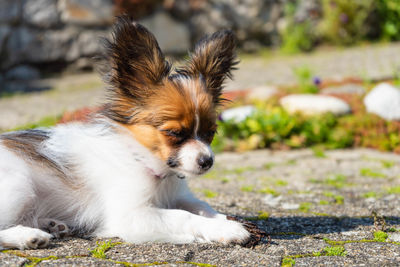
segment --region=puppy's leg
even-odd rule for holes
[[[0,231],[0,249],[4,249],[15,248],[23,250],[24,249],[31,249],[44,248],[48,246],[49,242],[52,237],[53,236],[39,229],[23,226],[19,225]]]
[[[184,196],[183,196],[176,200],[176,208],[179,209],[185,210],[198,215],[210,218],[213,218],[226,219],[226,215],[221,214],[216,211],[207,203],[198,199],[194,196],[192,194],[188,194]]]
[[[51,234],[56,238],[62,238],[69,235],[69,227],[64,223],[60,221],[54,219],[46,218],[42,218],[38,219],[38,227],[42,230],[47,232]]]
[[[196,241],[203,242],[218,242],[227,243],[235,241],[241,242],[247,240],[250,235],[240,223],[233,221],[216,219],[199,216],[183,210],[171,209],[164,209],[148,208],[140,211],[136,211],[132,218],[130,227],[126,227],[122,233],[121,225],[115,225],[114,229],[110,229],[106,235],[109,236],[117,235],[130,242],[139,243],[153,241],[179,243],[188,243]]]
[[[198,215],[210,218],[226,219],[226,215],[221,214],[216,211],[207,203],[196,198],[190,190],[187,185],[185,181],[182,181],[180,185],[181,189],[175,201],[175,208],[185,210]]]

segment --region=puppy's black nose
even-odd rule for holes
[[[207,155],[200,155],[197,161],[199,166],[204,170],[208,170],[213,164],[213,158]]]

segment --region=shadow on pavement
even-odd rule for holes
[[[322,216],[312,217],[295,216],[291,217],[269,217],[268,220],[258,220],[252,221],[269,234],[275,236],[274,239],[295,239],[300,238],[305,235],[338,233],[355,230],[360,226],[374,226],[374,219],[370,217],[338,217]],[[385,227],[389,228],[393,225],[400,225],[400,217],[385,217]]]

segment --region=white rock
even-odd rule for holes
[[[258,86],[251,89],[250,92],[248,96],[249,99],[262,100],[264,101],[269,99],[273,96],[277,94],[278,92],[277,88],[272,86]]]
[[[169,15],[165,12],[160,11],[154,15],[140,22],[154,34],[159,43],[160,47],[164,52],[171,53],[176,53],[180,54],[185,53],[190,49],[190,35],[189,30],[185,24],[176,21]]]
[[[396,242],[400,242],[400,233],[398,232],[390,234],[389,235],[389,240]]]
[[[275,196],[271,194],[267,194],[264,198],[263,200],[265,204],[269,206],[274,207],[278,206],[280,201],[282,198],[282,196]]]
[[[381,83],[372,89],[367,95],[364,99],[364,103],[368,112],[373,113],[387,120],[400,120],[400,89],[392,85],[385,83]]]
[[[249,106],[244,106],[233,108],[228,109],[224,111],[221,113],[221,117],[223,121],[234,120],[235,122],[239,122],[244,120],[249,116],[255,111],[255,107],[254,106],[248,105]]]
[[[289,210],[294,210],[299,209],[300,205],[295,203],[283,203],[282,205],[282,209]]]
[[[336,115],[340,115],[348,113],[352,110],[347,103],[342,100],[335,97],[323,95],[301,94],[294,94],[282,98],[279,103],[290,113],[300,112],[308,115],[312,115],[330,112]]]

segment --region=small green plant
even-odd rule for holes
[[[239,175],[244,173],[244,172],[256,170],[254,169],[256,168],[249,166],[245,167],[239,167],[231,170],[228,172],[231,172]]]
[[[387,177],[383,174],[372,170],[368,168],[362,168],[360,171],[360,175],[365,176],[366,176],[374,178],[383,178]]]
[[[269,162],[271,163],[265,163],[263,166],[264,169],[269,170],[273,168],[275,165],[276,167],[276,163],[275,163]]]
[[[105,253],[110,249],[119,244],[120,244],[119,242],[113,243],[110,241],[104,242],[99,242],[97,241],[96,243],[97,247],[92,250],[90,250],[91,255],[94,257],[101,259],[106,259],[106,257]]]
[[[280,194],[278,193],[273,189],[268,187],[265,187],[263,188],[259,190],[258,189],[258,193],[266,194],[270,194],[274,196],[278,196]]]
[[[392,168],[394,166],[395,162],[386,160],[383,160],[381,161],[382,167],[387,168]]]
[[[251,185],[245,185],[247,186],[242,186],[241,189],[241,191],[246,192],[252,192],[254,189],[255,188]]]
[[[318,252],[314,252],[313,251],[312,256],[317,257],[323,256],[322,255],[322,254],[319,250]]]
[[[204,189],[206,190],[203,190],[204,196],[207,198],[213,198],[217,196],[218,194],[218,193],[208,189]]]
[[[341,205],[344,203],[344,197],[340,195],[338,195],[328,191],[323,192],[324,196],[328,197],[333,198],[336,204]]]
[[[218,175],[218,172],[214,170],[211,171],[201,176],[202,178],[211,179],[216,179]]]
[[[394,187],[389,187],[387,190],[388,193],[391,194],[400,194],[400,186],[392,186]]]
[[[288,182],[283,180],[276,180],[275,183],[276,186],[284,186],[288,185]]]
[[[299,211],[307,213],[311,209],[312,205],[312,203],[308,202],[302,202],[301,204],[300,202]]]
[[[314,156],[318,158],[325,158],[326,156],[324,150],[318,147],[313,147],[313,150],[312,148]]]
[[[259,212],[259,214],[257,218],[260,220],[268,220],[269,216],[269,213],[264,211],[260,211],[262,212]]]
[[[297,79],[298,87],[298,91],[301,93],[307,93],[314,94],[318,93],[319,89],[317,85],[314,83],[313,79],[313,75],[311,69],[306,66],[302,66],[304,67],[298,67],[293,70],[295,75]]]
[[[345,186],[347,182],[347,177],[341,174],[337,174],[337,175],[332,176],[326,179],[324,182],[325,183],[328,185],[332,186],[336,188],[341,188]]]
[[[363,198],[375,198],[377,197],[377,193],[372,191],[368,192],[367,192],[362,195]]]
[[[294,259],[290,257],[286,257],[282,259],[281,267],[290,267],[295,266],[295,262],[296,263]]]
[[[381,231],[377,231],[373,233],[374,237],[374,240],[378,242],[386,242],[387,238],[388,238],[388,234],[385,232]]]
[[[326,256],[346,256],[347,253],[344,247],[342,246],[328,246],[330,247],[325,247],[324,250]]]
[[[329,205],[329,201],[325,200],[320,200],[319,203],[321,205]]]
[[[13,129],[10,131],[15,131],[28,129],[32,129],[42,127],[50,127],[56,125],[59,120],[60,120],[61,116],[47,116],[34,123],[32,123],[20,126]]]

